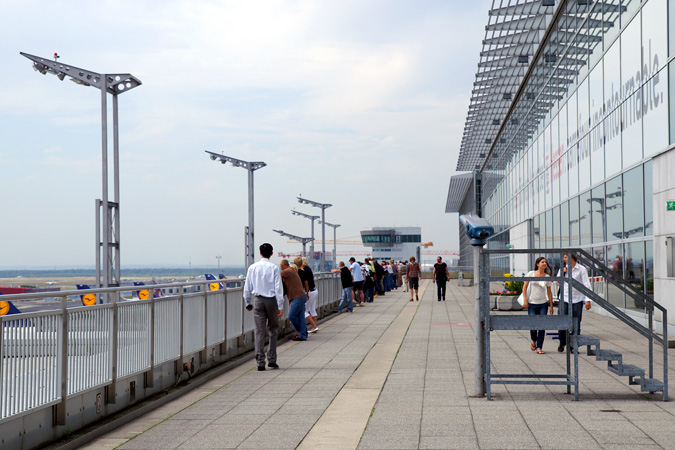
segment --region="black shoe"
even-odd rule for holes
[[[438,299],[439,303],[441,300],[442,299]]]
[[[441,300],[445,301],[447,299],[444,298]]]
[[[278,369],[279,369],[279,366],[275,363],[268,363],[268,367],[273,370]]]
[[[257,369],[259,371],[264,371],[266,370],[264,365],[259,365]]]
[[[559,345],[557,351],[560,353],[564,352],[565,348],[565,346],[563,345]]]

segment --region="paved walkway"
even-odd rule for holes
[[[580,354],[580,402],[574,402],[561,386],[493,386],[494,401],[474,397],[473,289],[450,285],[446,302],[435,301],[435,286],[426,281],[422,286],[420,302],[408,302],[409,295],[399,289],[354,312],[341,314],[321,324],[320,331],[305,342],[287,342],[278,349],[280,370],[257,372],[253,359],[194,391],[91,443],[87,448],[160,449],[480,449],[635,449],[675,448],[675,402],[660,402],[660,394],[649,396],[606,370],[606,364]],[[512,331],[491,334],[494,373],[565,373],[565,354],[556,353],[557,342],[547,336],[542,356],[530,351],[528,332]],[[582,329],[601,338],[603,347],[623,352],[625,362],[646,367],[646,340],[614,319],[587,312]],[[655,364],[655,377],[662,379],[662,366]]]

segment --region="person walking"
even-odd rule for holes
[[[404,292],[408,292],[409,290],[409,284],[407,274],[407,263],[406,261],[402,261],[400,266],[400,270],[402,277],[402,281],[404,284],[404,288],[405,286]]]
[[[288,260],[284,259],[280,263],[282,283],[290,304],[288,317],[298,334],[291,339],[294,341],[306,341],[308,337],[305,316],[305,307],[307,300],[307,296],[298,272],[290,267]]]
[[[407,268],[407,276],[409,281],[410,293],[411,294],[410,301],[413,302],[413,292],[416,301],[419,301],[418,293],[419,287],[419,283],[421,276],[421,270],[419,264],[414,256],[410,256],[410,263]]]
[[[562,269],[558,271],[557,277],[567,276],[568,267],[570,269],[572,278],[585,286],[587,289],[592,290],[586,269],[581,265],[577,263],[578,261],[576,255],[571,255],[571,265],[568,261],[568,255],[564,253],[563,258],[564,265]],[[585,295],[568,285],[564,285],[567,289],[571,289],[572,303],[572,316],[577,335],[581,334],[581,330],[580,326],[584,304],[587,311],[591,308],[591,302]],[[559,313],[563,315],[569,314],[569,293],[564,291],[559,302]],[[566,330],[559,330],[559,341],[558,352],[563,352],[567,343],[567,334]],[[569,349],[573,352],[576,350],[572,347]],[[574,334],[573,330],[570,334]]]
[[[259,371],[265,371],[265,353],[264,349],[266,328],[269,335],[269,347],[267,353],[267,361],[269,369],[278,369],[277,356],[278,319],[283,315],[283,287],[279,267],[269,261],[274,251],[272,245],[268,243],[264,243],[259,247],[261,260],[253,264],[248,268],[244,288],[243,295],[247,311],[253,311],[254,325],[254,341],[255,355]]]
[[[333,312],[340,313],[345,306],[347,306],[347,311],[351,313],[353,310],[353,283],[352,276],[350,270],[346,267],[344,262],[340,261],[339,265],[339,269],[332,269],[331,272],[338,273],[338,271],[341,275],[341,281],[343,290],[342,297],[337,309]]]
[[[437,262],[434,266],[432,277],[432,283],[436,282],[437,288],[437,293],[438,301],[445,301],[446,293],[446,284],[449,277],[449,273],[448,268],[446,263],[442,262],[442,257],[438,256],[437,258]]]
[[[544,280],[533,282],[525,281],[523,287],[523,307],[527,309],[529,315],[542,315],[553,314],[553,298],[550,282]],[[536,260],[534,270],[527,273],[526,277],[550,277],[550,270],[545,257],[540,257]],[[545,330],[530,330],[531,344],[530,349],[539,354],[544,354],[543,348],[543,344],[545,336]]]
[[[316,305],[318,298],[318,292],[315,283],[313,274],[308,265],[308,261],[306,257],[296,257],[294,261],[301,268],[298,272],[300,276],[307,293],[308,299],[305,308],[305,312],[306,320],[309,321],[311,327],[308,331],[308,334],[314,333],[318,331]]]
[[[360,265],[356,261],[354,257],[351,257],[349,261],[350,265],[349,269],[351,273],[354,287],[354,298],[356,302],[359,307],[364,307],[364,277]]]

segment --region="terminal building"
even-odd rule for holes
[[[471,213],[485,218],[496,228],[487,248],[583,248],[668,309],[675,309],[675,279],[672,242],[675,235],[675,66],[675,5],[665,0],[519,0],[493,2],[479,59],[456,170],[461,173],[451,178],[445,212]],[[534,266],[528,257],[493,256],[491,266],[506,273],[524,274]],[[605,299],[639,317],[641,309],[621,294],[612,299],[612,290],[604,290]],[[472,249],[460,226],[460,266],[473,266]]]
[[[421,227],[375,227],[370,230],[361,231],[361,237],[364,246],[372,248],[372,257],[379,261],[384,260],[407,261],[411,256],[415,256],[418,261],[420,260],[421,234]]]

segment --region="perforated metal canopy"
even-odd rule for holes
[[[456,171],[503,169],[512,153],[525,146],[540,122],[560,98],[564,96],[595,46],[602,42],[602,33],[613,26],[617,15],[627,9],[621,0],[594,1],[587,0],[493,0],[468,111]]]

